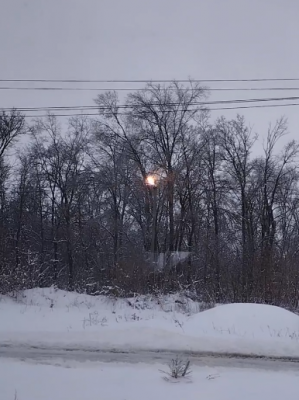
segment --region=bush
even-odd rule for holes
[[[176,358],[171,360],[172,361],[168,364],[169,370],[170,371],[160,371],[166,374],[170,377],[174,379],[177,379],[185,377],[191,374],[190,364],[190,360],[185,361],[181,359],[177,356]]]

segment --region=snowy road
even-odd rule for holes
[[[261,369],[273,371],[299,370],[299,359],[272,359],[252,356],[248,357],[227,354],[227,355],[203,353],[185,352],[157,351],[146,351],[138,350],[129,352],[117,350],[112,350],[108,351],[98,350],[59,349],[55,348],[42,348],[7,345],[0,345],[0,358],[9,358],[33,362],[39,364],[58,364],[63,361],[92,362],[104,362],[109,363],[113,362],[136,363],[141,363],[154,364],[152,363],[166,364],[177,355],[180,357],[189,359],[193,365],[201,366]]]

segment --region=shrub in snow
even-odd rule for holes
[[[190,364],[190,360],[185,361],[181,359],[178,356],[174,359],[172,359],[168,366],[169,367],[169,371],[160,371],[166,374],[170,377],[174,379],[179,379],[191,374]]]

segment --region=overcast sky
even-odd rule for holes
[[[239,79],[262,78],[299,78],[299,0],[26,0],[1,0],[0,21],[0,79],[148,79]],[[13,91],[0,90],[0,107],[23,107],[92,105],[97,92],[63,92]],[[265,133],[268,123],[283,115],[289,118],[290,138],[299,138],[299,107],[253,109],[242,112],[260,135]],[[211,99],[226,99],[299,96],[299,90],[274,92],[213,92]],[[299,81],[269,83],[263,87],[299,87]],[[256,87],[262,84],[249,84],[215,83],[211,87]],[[106,87],[102,84],[81,84],[81,87]],[[228,117],[233,117],[237,111],[221,111]],[[118,84],[114,87],[138,87],[131,84]],[[219,115],[213,112],[212,117]]]

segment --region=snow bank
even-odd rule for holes
[[[278,307],[253,304],[234,304],[224,305],[199,313],[200,305],[177,295],[159,298],[147,296],[126,299],[112,300],[102,296],[95,297],[51,289],[27,290],[16,302],[6,297],[0,300],[0,345],[13,345],[106,350],[115,349],[129,351],[141,349],[154,351],[159,350],[202,352],[233,353],[282,357],[299,357],[299,316]]]
[[[165,296],[143,295],[125,299],[102,296],[94,296],[83,294],[79,294],[75,292],[69,292],[51,287],[49,288],[39,288],[26,290],[17,294],[16,299],[6,296],[0,295],[0,302],[13,304],[17,303],[29,306],[60,308],[70,308],[74,307],[78,308],[95,309],[105,309],[113,311],[131,308],[131,309],[142,310],[146,309],[170,312],[175,312],[191,314],[198,313],[204,305],[178,293]]]
[[[243,304],[238,303],[234,304],[222,305],[191,317],[187,326],[188,332],[195,333],[204,331],[210,334],[218,334],[231,335],[240,337],[265,338],[273,337],[276,338],[299,339],[299,316],[287,310],[274,306],[259,304]]]

